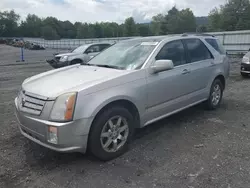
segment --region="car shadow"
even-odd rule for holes
[[[33,170],[42,168],[47,170],[51,170],[55,168],[59,167],[63,165],[64,167],[73,163],[78,163],[82,165],[91,165],[98,166],[103,163],[91,155],[87,152],[86,154],[76,153],[59,153],[43,147],[29,140],[26,140],[25,148],[26,162]],[[156,132],[160,132],[163,128],[165,132],[166,131],[173,131],[174,129],[178,129],[182,126],[182,122],[189,121],[193,119],[198,116],[202,116],[204,113],[204,109],[202,104],[190,108],[171,116],[164,119],[151,124],[143,128],[135,130],[134,141],[142,139],[142,143],[144,137],[153,135]],[[137,147],[137,145],[133,143],[133,147]]]
[[[192,107],[184,110],[182,111],[165,118],[149,125],[144,127],[144,128],[137,129],[134,138],[136,140],[144,137],[147,135],[155,133],[153,132],[158,132],[162,130],[163,129],[171,130],[180,128],[182,122],[193,120],[194,118],[203,114],[204,114],[204,106],[203,104],[199,104],[197,105]]]

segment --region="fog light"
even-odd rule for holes
[[[48,129],[48,142],[55,144],[59,143],[58,142],[57,131],[57,127],[55,127],[49,126]]]

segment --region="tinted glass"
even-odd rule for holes
[[[183,43],[179,40],[175,41],[173,41],[168,43],[164,46],[163,47],[156,57],[156,60],[172,60],[175,66],[181,65],[186,63],[185,53]]]
[[[87,53],[91,53],[100,52],[100,48],[99,45],[94,45],[92,46],[87,49]]]
[[[216,39],[217,45],[218,43],[219,50],[221,54],[226,54],[226,50],[225,49],[221,43],[218,39]]]
[[[105,49],[111,45],[109,44],[101,44],[100,47],[100,51],[104,50]]]
[[[191,62],[195,62],[204,60],[213,58],[211,54],[205,45],[201,40],[197,39],[185,39],[184,41],[187,47],[188,52],[190,59]]]
[[[75,53],[82,53],[87,49],[88,45],[83,45],[78,47],[71,52]]]
[[[107,65],[120,67],[122,69],[130,70],[134,70],[140,67],[144,64],[145,61],[155,48],[158,43],[152,42],[142,42],[139,40],[129,40],[125,41],[122,41],[109,47],[101,53],[100,53],[88,62],[90,64]]]
[[[205,39],[206,41],[207,42],[217,51],[221,54],[225,54],[225,51],[223,47],[218,40],[214,39]]]

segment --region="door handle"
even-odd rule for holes
[[[187,74],[191,72],[187,69],[184,69],[182,72],[182,74]]]

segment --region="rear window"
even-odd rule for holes
[[[226,54],[226,52],[224,48],[221,44],[217,39],[212,39],[208,38],[210,39],[205,39],[205,41],[211,45],[215,50],[221,54]]]

